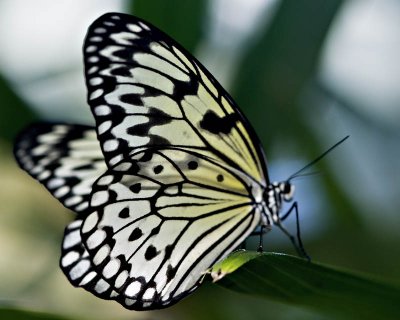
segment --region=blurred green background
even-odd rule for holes
[[[304,243],[313,260],[369,274],[395,284],[400,284],[400,191],[400,106],[400,2],[393,0],[305,1],[237,0],[190,1],[176,0],[96,1],[38,0],[33,2],[0,0],[0,297],[2,305],[57,314],[78,319],[331,319],[328,315],[243,295],[212,285],[205,285],[194,294],[171,308],[152,312],[134,312],[125,310],[115,302],[102,301],[83,290],[72,288],[58,267],[59,249],[64,227],[74,217],[37,183],[18,168],[12,155],[13,136],[33,119],[43,119],[85,123],[93,123],[86,101],[81,48],[86,30],[90,23],[102,13],[113,11],[132,13],[148,20],[169,34],[195,55],[228,90],[251,122],[259,135],[268,158],[269,173],[272,180],[283,180],[308,163],[341,138],[349,134],[351,138],[311,169],[319,174],[295,180],[297,200],[299,204]],[[294,253],[289,241],[274,229],[264,240],[266,251]],[[257,238],[248,242],[248,249],[255,249]],[[294,221],[289,221],[289,229],[294,227]]]

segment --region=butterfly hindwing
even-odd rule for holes
[[[94,128],[88,126],[45,123],[36,123],[27,128],[17,137],[14,148],[14,154],[20,166],[32,176],[40,182],[66,207],[78,213],[88,211],[88,204],[89,196],[93,182],[105,171],[106,167],[96,135]]]
[[[60,261],[60,267],[70,282],[77,287],[82,287],[97,296],[104,299],[115,299],[120,295],[112,289],[111,285],[106,281],[102,275],[97,272],[87,251],[81,240],[81,235],[80,231],[82,223],[82,219],[78,217],[78,218],[69,224],[65,229],[62,245],[62,253]]]
[[[265,184],[266,175],[263,171],[264,159],[258,140],[252,129],[231,98],[208,71],[193,57],[171,38],[153,26],[135,17],[123,14],[111,13],[102,16],[90,26],[84,45],[86,79],[88,90],[88,100],[97,123],[97,131],[104,155],[109,166],[117,163],[139,148],[158,146],[172,146],[195,149],[204,155],[224,161],[231,166],[241,170],[251,177],[258,183]]]
[[[139,309],[151,309],[165,307],[177,301],[197,287],[204,271],[211,265],[224,257],[249,235],[260,220],[260,213],[254,206],[255,200],[248,197],[249,180],[247,176],[201,155],[181,149],[170,148],[153,151],[142,151],[133,155],[130,160],[122,161],[104,174],[94,185],[91,200],[91,205],[95,211],[87,216],[82,225],[82,240],[92,259],[96,272],[104,277],[114,291],[119,294],[118,301],[128,308]]]

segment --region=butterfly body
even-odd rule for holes
[[[73,285],[82,287],[101,298],[115,300],[128,309],[143,310],[167,307],[183,298],[199,286],[203,272],[229,254],[260,225],[269,227],[273,224],[280,226],[282,202],[292,200],[293,188],[289,182],[273,183],[269,181],[264,154],[258,139],[249,123],[228,94],[201,64],[172,39],[150,24],[138,18],[123,14],[111,13],[102,16],[90,26],[84,45],[85,72],[89,103],[96,122],[96,127],[62,124],[36,124],[25,131],[16,139],[15,154],[20,166],[38,180],[67,207],[78,213],[76,219],[65,228],[60,266]]]

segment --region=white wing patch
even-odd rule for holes
[[[72,210],[79,213],[88,210],[89,204],[88,202],[93,183],[99,176],[105,172],[106,166],[94,128],[85,126],[61,124],[39,123],[30,126],[19,135],[15,143],[14,150],[15,156],[20,166],[31,175],[45,186],[63,205]]]
[[[138,152],[128,161],[123,161],[104,174],[93,187],[91,205],[95,211],[87,216],[82,225],[82,240],[92,259],[96,272],[102,276],[120,296],[129,297],[129,305],[122,299],[117,300],[126,307],[136,309],[159,308],[172,304],[196,288],[204,270],[224,257],[247,237],[260,221],[260,214],[255,204],[260,199],[253,199],[247,194],[252,182],[247,176],[213,160],[208,159],[199,154],[180,149],[172,148]],[[102,183],[111,175],[119,177],[109,184]]]

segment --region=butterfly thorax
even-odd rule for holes
[[[287,181],[282,182],[273,182],[267,186],[264,192],[264,198],[265,204],[267,208],[267,219],[269,223],[271,219],[274,224],[280,220],[280,212],[282,208],[283,202],[288,202],[292,201],[294,193],[294,185]]]

